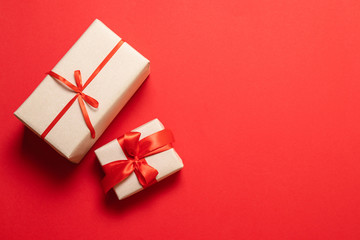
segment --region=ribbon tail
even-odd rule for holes
[[[105,176],[102,180],[102,186],[105,193],[106,193],[116,185],[126,179],[134,170],[133,164],[129,161],[125,160],[118,160],[120,161],[115,161],[107,164],[103,166],[103,169],[106,175]]]
[[[138,164],[134,171],[138,179],[140,184],[145,188],[157,182],[156,177],[158,175],[158,171],[154,168],[149,165],[148,164],[144,158],[143,161],[142,160],[141,164]]]
[[[90,131],[92,139],[93,138],[95,138],[95,131],[93,125],[91,123],[90,118],[86,109],[86,107],[82,98],[81,95],[78,95],[78,99],[81,110],[85,121],[87,126]]]

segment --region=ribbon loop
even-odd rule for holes
[[[139,139],[141,134],[138,132],[131,132],[124,134],[123,141],[120,145],[124,147],[123,148],[125,155],[129,158],[135,158],[137,155],[139,151],[139,143],[138,145]],[[118,141],[120,141],[119,139]]]
[[[116,185],[124,180],[133,172],[135,173],[140,184],[145,188],[156,182],[156,177],[158,174],[157,170],[149,165],[144,157],[156,154],[172,148],[171,144],[174,140],[172,132],[168,129],[164,129],[140,140],[141,133],[137,132],[128,132],[118,139],[119,144],[126,156],[128,160],[117,160],[104,165],[103,168],[105,173],[105,177],[102,181],[103,188],[105,193]]]
[[[75,72],[74,70],[74,76],[76,83],[77,87],[79,88],[80,92],[83,90],[82,81],[80,70],[76,70]]]
[[[98,108],[99,104],[97,100],[83,93],[82,92],[82,97],[84,100],[86,102],[91,106],[95,108]]]

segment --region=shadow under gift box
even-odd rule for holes
[[[156,176],[156,180],[159,181],[182,169],[184,165],[181,159],[173,148],[172,148],[162,152],[158,153],[147,157],[145,157],[146,162],[152,167],[158,171],[158,175]],[[95,150],[95,153],[101,165],[103,166],[111,162],[119,160],[126,160],[127,158],[120,145],[116,139]],[[114,190],[119,200],[126,198],[144,189],[139,182],[134,172],[132,172],[126,179],[114,186]],[[140,140],[148,136],[164,129],[164,127],[158,119],[155,119],[131,131],[134,132],[141,132]]]
[[[82,91],[99,102],[99,107],[96,109],[85,103],[90,120],[95,130],[95,138],[92,138],[77,100],[71,106],[46,136],[44,140],[63,156],[72,162],[79,163],[88,151],[143,82],[150,73],[150,62],[133,48],[125,42],[121,46],[86,88]],[[56,65],[52,71],[58,74],[76,86],[74,75],[74,70],[80,70],[83,84],[84,84],[94,71],[106,57],[121,39],[100,21],[96,19],[72,47]],[[36,134],[40,136],[76,93],[48,75],[44,79],[20,107],[15,111],[14,115]]]

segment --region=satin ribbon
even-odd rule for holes
[[[111,51],[104,59],[91,75],[84,85],[82,85],[82,80],[80,70],[74,71],[74,75],[76,86],[61,76],[56,73],[51,71],[47,73],[56,80],[63,84],[71,90],[75,92],[76,94],[65,106],[40,136],[43,140],[51,130],[67,111],[72,105],[76,99],[78,99],[79,105],[86,124],[91,133],[91,137],[95,139],[95,130],[91,122],[84,102],[97,109],[99,104],[97,100],[83,93],[83,91],[90,83],[102,69],[117,51],[121,46],[125,42],[121,40],[117,44]]]
[[[118,142],[128,160],[119,160],[111,162],[103,166],[105,176],[102,181],[102,185],[105,193],[107,192],[116,185],[126,179],[133,171],[136,175],[140,184],[145,188],[156,182],[156,176],[158,175],[158,171],[146,163],[145,157],[146,157],[165,151],[172,148],[171,143],[175,141],[172,132],[167,129],[163,130],[155,133],[139,141],[141,133],[137,132],[130,132],[123,135],[122,137],[118,138]]]

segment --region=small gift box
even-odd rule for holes
[[[95,150],[96,155],[105,173],[105,178],[101,181],[105,192],[113,188],[119,200],[126,198],[138,192],[156,182],[161,180],[183,168],[183,164],[181,159],[171,145],[174,139],[171,131],[165,128],[157,118],[147,123]]]
[[[84,156],[150,73],[149,61],[98,20],[95,20],[80,38],[58,63],[20,107],[14,113],[24,124],[48,143],[58,152],[70,161],[78,163]]]

